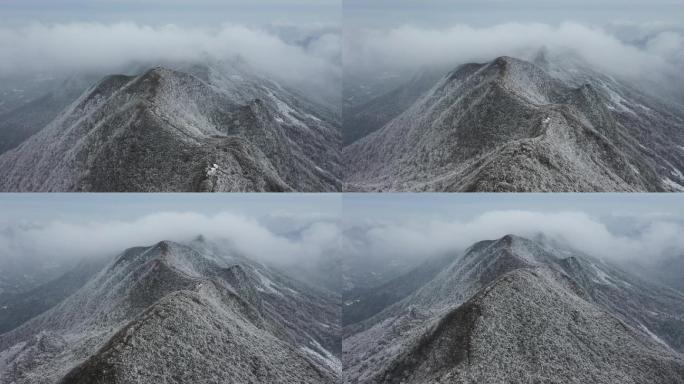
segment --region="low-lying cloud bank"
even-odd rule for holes
[[[93,23],[44,24],[36,23],[16,28],[0,27],[0,76],[24,75],[39,72],[67,72],[93,70],[99,71],[118,70],[133,62],[146,63],[201,60],[207,57],[218,59],[241,57],[259,71],[287,80],[298,82],[313,78],[322,81],[337,81],[340,75],[341,40],[339,30],[330,26],[301,26],[300,37],[296,42],[291,40],[291,27],[288,36],[279,36],[278,31],[284,28],[256,28],[233,24],[226,24],[218,28],[183,27],[175,25],[151,26],[129,23],[115,23],[111,24]]]
[[[338,218],[317,215],[291,216],[282,215],[258,219],[226,212],[209,215],[195,213],[167,212],[153,214],[127,221],[102,220],[85,223],[75,223],[57,220],[38,224],[20,224],[0,229],[0,265],[9,261],[33,259],[35,263],[57,263],[89,257],[113,256],[130,247],[153,244],[162,240],[189,241],[201,234],[210,239],[228,242],[233,250],[256,260],[288,266],[314,262],[341,255],[342,262],[348,258],[386,258],[390,260],[410,260],[417,261],[448,252],[460,252],[474,243],[483,240],[496,239],[508,234],[532,238],[540,234],[569,245],[582,252],[614,262],[651,262],[675,255],[684,255],[684,219],[675,217],[659,216],[630,217],[633,224],[617,232],[608,223],[583,212],[490,211],[469,220],[416,220],[396,222],[346,223],[344,233]]]
[[[276,230],[271,229],[271,225],[249,217],[226,212],[209,215],[195,213],[163,212],[128,221],[111,221],[105,220],[86,223],[73,223],[59,220],[37,224],[13,226],[0,230],[0,264],[14,259],[34,258],[36,262],[58,263],[62,261],[73,261],[81,258],[113,256],[130,247],[150,245],[163,240],[182,242],[189,241],[201,234],[209,239],[228,242],[235,251],[259,261],[278,263],[282,265],[314,261],[329,254],[331,249],[339,248],[339,227],[333,218],[313,216],[309,219],[294,216],[292,220],[293,233],[280,233]],[[288,218],[280,217],[281,225]]]
[[[435,29],[406,26],[385,30],[368,29],[345,31],[344,52],[345,63],[353,70],[370,71],[379,68],[386,70],[402,70],[424,66],[454,66],[466,62],[481,62],[505,55],[526,59],[534,55],[543,46],[554,52],[573,52],[604,71],[625,76],[641,76],[650,72],[674,71],[684,63],[684,36],[681,29],[673,26],[651,24],[644,26],[642,34],[638,34],[639,26],[631,25],[631,37],[640,36],[639,40],[625,40],[620,32],[625,28],[599,28],[573,22],[566,22],[559,25],[552,25],[541,23],[508,23],[487,27],[478,28],[465,25],[455,25],[449,28]]]
[[[563,212],[551,213],[527,211],[491,211],[467,221],[442,221],[387,223],[377,223],[368,225],[363,232],[357,231],[345,244],[347,254],[354,256],[368,255],[398,259],[423,259],[447,252],[460,252],[477,241],[500,238],[508,233],[530,238],[542,233],[550,238],[567,244],[580,251],[597,257],[616,262],[648,262],[675,255],[684,255],[684,220],[671,220],[665,217],[643,218],[636,227],[622,233],[613,232],[606,223],[583,212]]]

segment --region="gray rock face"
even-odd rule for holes
[[[150,247],[130,248],[111,262],[82,288],[51,309],[10,332],[0,335],[0,383],[122,383],[195,382],[222,383],[228,380],[237,383],[334,383],[341,374],[340,355],[339,299],[313,290],[259,264],[225,252],[213,244],[198,240],[188,244],[162,242]]]
[[[155,68],[137,76],[109,76],[91,88],[46,127],[15,149],[0,156],[0,190],[9,191],[334,191],[340,189],[339,130],[325,109],[307,101],[296,93],[241,69],[218,65],[189,65],[177,70]]]
[[[543,57],[533,63],[502,56],[490,63],[462,65],[445,77],[404,112],[378,130],[343,149],[346,189],[376,191],[671,191],[684,189],[684,179],[681,172],[684,167],[684,119],[683,106],[668,104],[634,89],[615,79],[568,60],[554,60]]]
[[[343,354],[346,383],[424,383],[447,382],[463,383],[486,382],[581,382],[676,383],[684,381],[684,346],[681,342],[684,331],[684,295],[680,292],[653,285],[593,258],[570,250],[513,236],[507,236],[497,240],[476,243],[439,274],[410,295],[363,322],[345,327]]]

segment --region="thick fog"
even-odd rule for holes
[[[111,258],[130,247],[151,245],[162,240],[185,242],[201,235],[249,258],[291,269],[305,269],[316,265],[341,263],[350,267],[367,263],[415,265],[429,258],[447,253],[457,255],[475,242],[494,239],[510,234],[533,238],[541,234],[584,253],[612,262],[649,264],[684,255],[684,206],[679,195],[655,195],[627,194],[621,195],[533,194],[529,195],[447,194],[351,195],[292,195],[212,195],[204,197],[163,195],[153,198],[148,195],[91,195],[76,197],[69,195],[12,195],[5,197],[0,205],[4,212],[0,219],[0,267],[21,264],[23,270],[61,264],[67,265],[84,258]]]
[[[497,239],[507,234],[531,238],[541,235],[579,251],[604,260],[619,263],[637,263],[647,264],[678,255],[684,257],[684,216],[664,214],[652,214],[596,216],[584,211],[563,210],[555,212],[531,210],[484,210],[473,217],[459,218],[457,214],[450,219],[416,215],[412,218],[392,219],[385,220],[381,218],[346,222],[346,237],[343,244],[348,257],[362,259],[368,257],[404,262],[417,262],[446,253],[458,254],[477,241]]]
[[[0,264],[12,261],[31,259],[37,264],[48,263],[72,262],[79,259],[92,257],[97,258],[113,256],[130,247],[151,245],[162,240],[186,242],[202,235],[209,240],[224,244],[231,250],[259,261],[276,263],[282,265],[310,262],[329,254],[332,248],[338,248],[339,228],[336,217],[319,214],[291,214],[281,213],[258,218],[226,211],[213,214],[190,212],[161,212],[124,220],[92,219],[87,221],[59,219],[28,222],[7,223],[0,231]]]
[[[156,65],[167,62],[201,62],[207,60],[231,60],[239,58],[255,69],[258,74],[304,87],[338,88],[341,75],[341,40],[338,25],[313,23],[301,26],[285,23],[268,24],[260,27],[237,24],[223,24],[219,26],[184,26],[172,24],[151,25],[128,22],[104,23],[96,22],[44,23],[33,22],[24,25],[0,27],[0,78],[15,77],[37,78],[47,75],[69,75],[84,72],[108,73],[118,72],[132,64]]]
[[[384,29],[364,28],[345,30],[344,49],[344,61],[349,71],[369,72],[378,71],[401,71],[428,66],[453,67],[466,62],[485,62],[504,55],[530,60],[543,46],[553,53],[578,55],[590,64],[607,73],[623,76],[635,77],[660,73],[677,74],[684,63],[684,29],[677,25],[665,23],[653,23],[637,24],[631,23],[613,24],[600,27],[577,22],[564,22],[559,24],[506,22],[500,24],[477,27],[466,24],[456,24],[435,28],[407,24]]]
[[[388,220],[378,219],[353,222],[346,221],[346,237],[341,238],[340,217],[311,214],[301,215],[277,214],[256,218],[226,211],[214,214],[187,212],[164,212],[149,214],[130,220],[91,220],[84,222],[59,219],[42,222],[6,224],[0,233],[0,258],[27,257],[39,257],[43,260],[75,259],[116,254],[129,247],[153,244],[162,240],[189,241],[201,234],[210,239],[227,241],[234,250],[255,259],[283,264],[315,259],[343,250],[352,256],[367,257],[415,258],[422,259],[446,252],[458,252],[478,241],[499,238],[507,234],[531,237],[542,234],[594,256],[617,261],[624,261],[656,259],[679,249],[684,255],[684,218],[676,216],[630,216],[619,219],[631,221],[629,226],[621,226],[605,218],[595,217],[588,213],[577,211],[544,212],[528,210],[504,210],[500,211],[487,211],[468,219],[453,218],[449,220],[419,217],[401,220]]]

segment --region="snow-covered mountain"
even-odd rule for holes
[[[0,156],[0,190],[11,191],[335,191],[340,189],[340,134],[334,111],[310,101],[298,92],[255,74],[245,63],[234,61],[203,64],[177,64],[173,68],[155,67],[135,76],[114,75],[105,78],[90,88],[44,128],[14,149]]]
[[[115,258],[81,288],[57,305],[13,330],[0,336],[0,383],[143,383],[174,382],[299,383],[334,383],[341,376],[340,351],[340,299],[331,294],[314,290],[261,264],[224,250],[219,246],[200,238],[187,244],[163,241],[152,246],[130,248]]]
[[[595,258],[543,240],[535,241],[509,235],[500,239],[477,242],[458,257],[440,273],[400,301],[385,308],[373,317],[345,328],[343,359],[345,366],[345,383],[507,382],[511,380],[527,382],[666,383],[678,383],[684,381],[684,293],[651,284]]]
[[[445,76],[410,107],[379,129],[343,149],[346,189],[377,191],[684,191],[684,106],[669,102],[640,89],[635,85],[599,72],[570,55],[554,56],[542,51],[533,61],[527,61],[503,56],[484,64],[464,64]]]

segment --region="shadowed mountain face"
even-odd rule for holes
[[[11,191],[334,191],[340,189],[339,129],[334,122],[334,114],[273,82],[256,76],[240,65],[213,64],[209,65],[187,65],[177,70],[154,68],[138,76],[109,76],[88,90],[42,130],[14,149],[0,156],[0,190]]]
[[[453,254],[430,259],[408,272],[400,275],[376,287],[355,289],[345,292],[344,299],[344,307],[342,325],[348,325],[353,324],[369,318],[379,312],[384,308],[404,298],[423,285],[434,278],[441,271],[453,262],[454,258]]]
[[[102,268],[104,260],[84,260],[76,265],[76,267],[59,277],[26,292],[16,293],[0,293],[0,334],[10,331],[31,318],[51,308],[83,286],[90,278]]]
[[[186,244],[161,242],[153,246],[128,249],[112,261],[81,288],[54,307],[10,332],[0,335],[0,383],[95,383],[224,382],[228,380],[243,383],[334,383],[340,375],[339,298],[313,290],[260,264],[224,252],[202,239]]]
[[[684,293],[647,283],[608,264],[571,250],[514,236],[506,236],[498,240],[477,242],[430,280],[396,303],[386,307],[370,318],[346,327],[343,348],[346,383],[367,383],[504,382],[508,380],[532,382],[612,383],[616,381],[630,383],[678,383],[684,375]]]
[[[0,154],[16,147],[34,134],[38,132],[59,115],[63,110],[77,99],[96,79],[91,76],[73,76],[56,85],[49,84],[45,86],[45,93],[31,100],[0,113]]]
[[[407,83],[400,85],[389,92],[385,93],[359,104],[344,105],[342,128],[343,134],[343,145],[347,145],[379,129],[395,117],[399,115],[407,109],[422,95],[435,85],[443,75],[441,71],[428,69],[422,69],[414,74]]]
[[[463,65],[447,75],[404,112],[376,131],[344,148],[345,180],[349,190],[390,191],[671,191],[684,189],[684,123],[683,106],[668,103],[633,88],[621,81],[597,72],[574,60],[541,55],[533,63],[503,56],[489,63]]]

